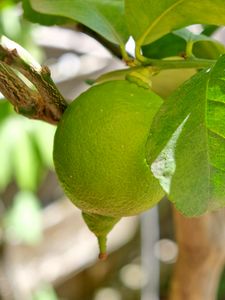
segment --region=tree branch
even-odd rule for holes
[[[171,289],[170,300],[216,300],[219,279],[224,266],[225,258],[225,210],[221,209],[220,211],[213,213],[209,213],[203,216],[196,218],[187,218],[183,216],[178,212],[174,210],[174,216],[177,240],[179,247],[179,254],[174,273]]]
[[[22,49],[23,55],[20,54],[16,48],[16,45],[21,53],[21,47],[15,43],[5,38],[0,44],[0,91],[13,105],[16,111],[21,114],[32,119],[39,119],[53,124],[57,124],[66,108],[67,104],[65,100],[60,93],[51,78],[49,69],[45,66],[41,67],[35,62],[30,60],[29,54],[27,54],[25,49]],[[25,84],[14,71],[14,69],[18,71],[26,77],[35,87],[36,91]],[[28,59],[24,58],[24,52]]]

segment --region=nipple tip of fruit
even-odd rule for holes
[[[95,235],[98,241],[99,251],[99,259],[103,261],[106,260],[107,256],[107,235],[111,230],[116,223],[121,219],[119,218],[114,217],[99,215],[91,213],[82,212],[82,215],[84,220],[88,227]]]
[[[99,260],[104,261],[107,259],[108,255],[107,253],[99,253],[99,257],[98,255]]]

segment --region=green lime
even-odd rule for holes
[[[65,193],[75,205],[83,211],[90,229],[96,233],[97,237],[105,236],[119,219],[124,216],[135,215],[144,211],[154,205],[162,198],[163,194],[158,182],[154,177],[146,160],[146,144],[152,120],[161,103],[161,99],[152,92],[127,81],[111,81],[90,88],[71,103],[61,119],[56,132],[54,144],[54,161],[57,174]],[[108,222],[106,231],[104,222]],[[97,214],[99,222],[96,221]],[[108,226],[111,221],[112,226]]]

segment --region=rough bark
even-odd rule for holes
[[[176,231],[176,235],[179,248],[179,253],[177,262],[175,268],[171,286],[170,300],[212,300],[216,299],[219,280],[225,261],[225,209],[217,212],[207,214],[197,218],[186,218],[176,211],[174,211],[174,218]]]
[[[48,67],[38,65],[38,68],[25,60],[18,52],[16,48],[7,48],[12,46],[11,45],[7,45],[0,39],[0,91],[11,103],[13,105],[16,112],[21,114],[28,118],[41,120],[53,124],[57,124],[66,108],[67,104],[65,100],[58,90],[51,77]],[[31,87],[22,79],[18,76],[18,72],[24,76],[34,87]],[[14,43],[15,47],[19,46]]]

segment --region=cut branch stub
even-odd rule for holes
[[[51,77],[50,72],[47,66],[41,66],[37,63],[34,60],[27,51],[20,46],[6,38],[2,37],[0,44],[0,91],[13,105],[16,111],[17,112],[29,118],[42,120],[52,124],[57,124],[66,108],[67,104],[65,100],[58,90]],[[13,69],[17,70],[31,82],[35,86],[36,90],[29,87],[19,77],[14,71]]]

